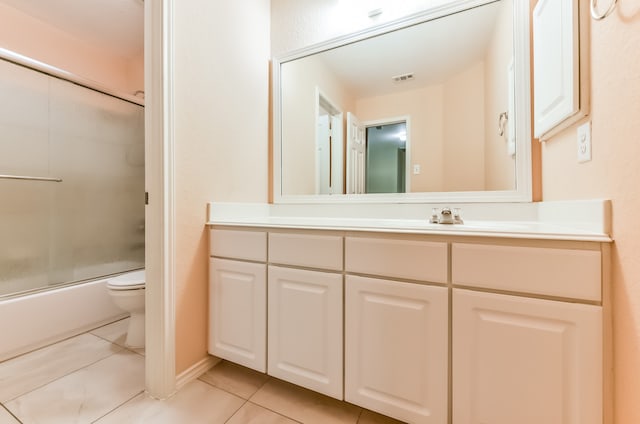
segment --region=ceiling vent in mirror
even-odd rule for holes
[[[411,81],[415,78],[414,75],[414,73],[408,73],[404,74],[395,76],[392,77],[393,81],[397,83]]]

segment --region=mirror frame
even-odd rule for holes
[[[272,176],[273,203],[285,204],[388,203],[437,203],[532,202],[531,124],[530,13],[528,2],[513,0],[515,110],[516,118],[516,186],[515,190],[493,191],[429,192],[374,194],[338,194],[286,195],[282,193],[282,138],[281,66],[287,62],[418,24],[423,23],[472,8],[495,2],[497,0],[458,0],[445,5],[432,8],[386,23],[322,42],[281,55],[272,59],[273,97],[273,152]]]

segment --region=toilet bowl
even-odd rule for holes
[[[125,342],[126,346],[134,348],[144,348],[145,342],[145,269],[137,271],[131,272],[107,279],[107,286],[109,293],[115,304],[121,309],[130,313],[130,319]]]

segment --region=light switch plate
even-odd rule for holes
[[[579,126],[577,129],[577,155],[578,163],[582,163],[590,161],[592,159],[591,136],[591,121]]]
[[[413,167],[413,174],[415,175],[419,175],[421,171],[421,166],[418,164],[414,164]]]

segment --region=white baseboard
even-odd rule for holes
[[[178,390],[188,383],[194,380],[214,366],[221,361],[221,359],[213,356],[208,356],[181,373],[176,377],[176,390]]]

